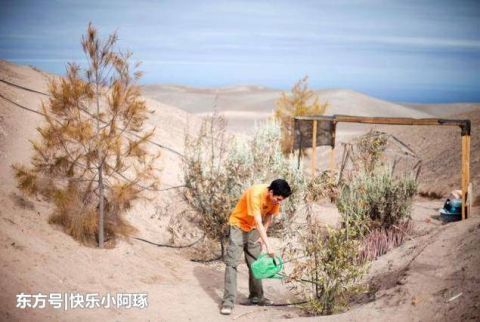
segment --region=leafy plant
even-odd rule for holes
[[[336,313],[346,308],[349,298],[363,289],[359,283],[367,268],[358,260],[359,242],[353,239],[347,239],[345,230],[326,229],[317,223],[313,223],[304,231],[298,231],[298,246],[291,246],[286,248],[287,259],[304,258],[295,262],[292,270],[285,281],[296,294],[308,300],[302,307],[309,313],[315,315],[322,314],[326,315]]]
[[[388,229],[394,225],[409,219],[412,201],[417,189],[417,184],[413,178],[395,179],[391,174],[389,170],[385,168],[379,168],[370,173],[361,172],[347,185],[343,185],[341,192],[336,204],[343,217],[343,221],[350,231],[351,237],[362,237],[375,228],[380,227]]]
[[[140,87],[136,84],[142,73],[131,69],[129,61],[131,52],[124,53],[114,48],[119,37],[114,33],[105,40],[100,39],[96,29],[89,23],[87,33],[82,39],[82,45],[88,64],[85,70],[74,64],[68,64],[66,77],[59,80],[52,80],[49,86],[50,98],[42,106],[46,124],[38,129],[40,140],[32,142],[34,153],[31,166],[13,165],[20,190],[31,195],[41,195],[54,204],[54,211],[49,222],[63,226],[66,232],[82,243],[103,245],[105,231],[107,240],[119,235],[129,236],[135,229],[121,216],[132,206],[132,202],[141,197],[144,190],[156,187],[158,181],[154,164],[159,155],[149,153],[144,146],[154,132],[143,132],[143,124],[147,117],[147,107],[140,95]]]

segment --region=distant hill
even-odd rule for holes
[[[415,109],[430,114],[435,117],[445,118],[449,118],[461,113],[468,113],[473,112],[473,114],[478,113],[480,114],[480,103],[453,103],[451,104],[408,104],[404,105]]]
[[[196,88],[174,85],[151,85],[143,87],[144,95],[163,103],[179,107],[193,114],[202,115],[210,113],[215,109],[223,114],[229,123],[229,129],[235,132],[243,132],[252,133],[255,123],[264,120],[272,115],[276,107],[276,101],[281,97],[282,91],[274,89],[255,86],[241,86],[215,89],[203,88]],[[371,97],[355,91],[343,89],[316,90],[321,103],[328,102],[326,115],[340,114],[366,116],[415,117],[419,118],[432,117],[429,113],[413,108]]]
[[[168,85],[151,85],[143,87],[144,95],[164,103],[173,105],[195,114],[210,112],[216,107],[220,111],[224,112],[231,111],[238,111],[256,113],[269,113],[274,110],[276,101],[280,98],[282,91],[273,89],[255,86],[242,86],[213,89]],[[328,102],[329,106],[326,113],[330,115],[337,114],[344,114],[366,116],[430,117],[430,113],[371,97],[355,91],[343,89],[316,90],[321,102]]]

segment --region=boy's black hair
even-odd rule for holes
[[[286,181],[282,179],[277,179],[273,181],[272,181],[268,189],[269,190],[273,192],[273,195],[277,196],[281,196],[285,198],[289,197],[292,193],[291,189],[287,181]]]

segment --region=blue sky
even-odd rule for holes
[[[181,1],[100,1],[48,1],[0,0],[0,58],[22,64],[30,64],[53,73],[64,74],[66,62],[84,60],[79,40],[91,20],[104,36],[117,29],[120,38],[119,47],[133,51],[135,60],[143,61],[142,69],[145,73],[142,84],[171,83],[205,87],[253,84],[288,90],[303,75],[309,75],[311,88],[348,88],[384,99],[407,102],[480,102],[480,1],[446,0],[389,1],[385,0],[289,1]]]

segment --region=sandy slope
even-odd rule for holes
[[[428,126],[400,127],[392,127],[380,127],[380,129],[394,135],[401,140],[409,145],[419,156],[423,160],[422,171],[420,178],[420,190],[429,193],[433,193],[437,195],[446,196],[452,189],[460,189],[461,177],[461,133],[460,128],[454,127],[432,127]],[[455,119],[468,119],[472,121],[471,138],[470,171],[471,175],[470,179],[474,187],[474,200],[479,198],[480,176],[480,105],[477,105],[477,109],[469,112],[452,114],[450,118]]]
[[[0,237],[0,321],[83,321],[87,320],[124,321],[183,321],[262,320],[295,319],[347,321],[374,320],[452,320],[479,319],[479,273],[480,256],[477,249],[480,233],[480,217],[475,213],[469,221],[443,226],[434,218],[442,201],[418,201],[413,209],[418,231],[413,240],[373,263],[370,275],[379,286],[374,300],[363,299],[349,312],[331,317],[313,318],[300,317],[300,311],[294,308],[271,307],[261,308],[238,305],[232,317],[219,316],[218,310],[223,284],[223,264],[204,265],[190,262],[191,253],[156,247],[137,241],[120,241],[115,249],[101,250],[84,247],[47,222],[52,207],[40,200],[25,200],[16,188],[10,167],[13,162],[27,162],[32,152],[28,140],[36,137],[35,126],[41,124],[42,118],[36,114],[20,109],[0,98]],[[31,309],[23,310],[15,308],[15,295],[23,292],[32,294],[58,292],[99,293],[148,293],[149,309],[74,309],[65,311],[52,309]],[[165,228],[172,215],[185,215],[188,209],[174,192],[156,194],[153,202],[138,202],[127,218],[139,229],[139,236],[159,242],[166,242],[171,238]],[[156,142],[181,151],[183,142],[183,128],[199,126],[196,118],[171,106],[148,100],[153,111],[150,126],[157,126]],[[41,91],[46,90],[46,74],[28,68],[0,61],[0,74],[3,79]],[[0,93],[18,103],[36,109],[43,96],[0,83]],[[165,187],[181,183],[179,158],[175,154],[165,151],[162,177]],[[284,301],[286,289],[279,281],[267,281],[266,288],[268,295],[278,302]],[[248,294],[246,267],[241,264],[239,278],[239,296],[242,301]],[[243,94],[251,88],[230,89],[232,93]],[[319,217],[330,210],[319,208]],[[460,297],[447,303],[448,299],[460,293]],[[184,239],[192,239],[194,232],[190,232]],[[260,92],[269,90],[255,88]]]

